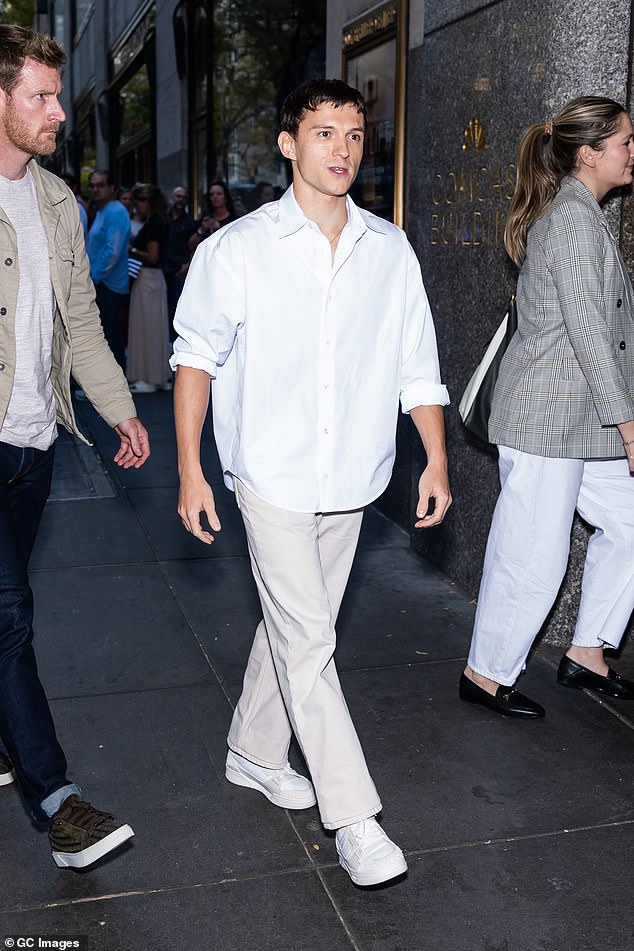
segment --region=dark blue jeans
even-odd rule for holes
[[[44,822],[49,818],[40,805],[54,792],[68,785],[65,757],[57,739],[49,705],[40,680],[32,644],[33,596],[28,582],[27,567],[51,484],[54,446],[46,451],[19,448],[0,442],[0,736],[13,763],[24,795],[36,820]]]

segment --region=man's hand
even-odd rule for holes
[[[118,423],[115,429],[121,440],[121,445],[113,460],[125,469],[132,467],[137,468],[141,467],[150,455],[150,449],[148,433],[138,418],[134,417]]]
[[[423,472],[419,480],[419,498],[416,512],[418,520],[414,523],[416,528],[428,528],[441,523],[452,501],[449,487],[447,471],[445,466],[438,466],[428,465]],[[432,514],[427,514],[432,498],[434,503]]]
[[[212,489],[201,474],[195,477],[181,476],[178,505],[178,513],[184,526],[191,534],[202,542],[209,545],[214,541],[214,536],[209,532],[203,529],[200,518],[202,512],[204,512],[213,531],[218,533],[221,529],[221,525],[215,509],[215,502]]]

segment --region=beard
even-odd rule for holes
[[[24,153],[32,156],[52,154],[56,148],[56,135],[59,128],[59,122],[47,129],[35,129],[18,114],[10,97],[8,97],[4,118],[4,132],[10,143]]]

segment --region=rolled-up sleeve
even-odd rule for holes
[[[192,260],[174,318],[174,326],[178,335],[169,364],[174,370],[181,365],[203,370],[215,379],[218,367],[224,363],[233,347],[238,327],[245,321],[245,286],[238,273],[243,257],[239,238],[228,230],[224,233],[220,232],[199,245]]]
[[[441,381],[436,339],[434,324],[418,261],[411,247],[408,245],[408,257],[405,313],[403,328],[400,397],[403,413],[409,413],[415,406],[426,405],[448,405],[449,395],[446,387]]]

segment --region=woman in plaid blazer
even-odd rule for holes
[[[588,544],[579,612],[572,644],[559,665],[558,680],[564,686],[593,689],[613,697],[634,699],[634,684],[607,667],[602,650],[618,647],[634,606],[634,372],[634,295],[618,248],[600,204],[610,190],[632,183],[634,144],[632,121],[620,104],[601,97],[581,97],[569,103],[555,119],[529,127],[519,147],[517,187],[511,203],[505,237],[506,250],[521,269],[517,289],[518,329],[505,355],[495,391],[489,428],[490,440],[498,445],[501,488],[488,540],[469,663],[460,681],[460,697],[511,717],[542,717],[544,707],[513,689],[532,644],[554,602],[566,569],[575,510],[596,529]]]

